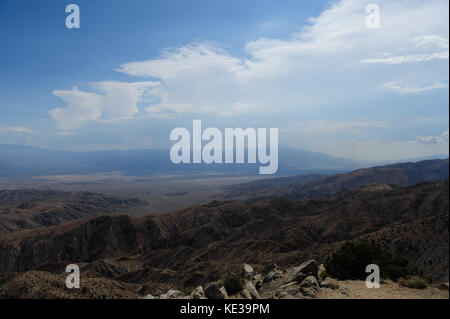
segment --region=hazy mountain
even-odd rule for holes
[[[448,180],[435,183],[427,183],[405,188],[380,184],[344,192],[330,198],[297,200],[279,199],[269,199],[254,203],[224,202],[194,207],[163,215],[149,217],[141,219],[118,215],[101,216],[37,230],[16,232],[0,237],[0,273],[40,270],[44,273],[61,273],[67,264],[74,263],[81,265],[83,278],[98,278],[98,292],[108,293],[102,290],[106,279],[116,286],[118,282],[139,284],[143,287],[173,287],[186,290],[216,279],[228,271],[238,271],[244,262],[250,263],[260,270],[274,263],[283,266],[297,265],[312,257],[321,262],[344,241],[370,238],[378,242],[397,255],[408,259],[411,266],[420,268],[428,275],[437,280],[448,280],[448,229],[449,185]],[[0,282],[0,295],[11,296],[8,284],[8,274]],[[34,278],[41,275],[27,273]]]
[[[449,158],[449,154],[434,154],[434,155],[418,157],[392,161],[388,161],[383,163],[379,163],[379,165],[384,165],[402,163],[413,162],[417,162],[421,161],[439,159],[445,159]]]
[[[213,172],[237,174],[243,173],[250,174],[258,174],[259,164],[236,164],[232,165],[222,164],[194,164],[176,165],[171,162],[169,150],[142,150],[74,152],[47,150],[28,146],[10,145],[0,145],[0,176],[28,176],[58,174],[83,174],[116,171],[131,175],[137,175],[167,173],[206,173]],[[279,148],[279,165],[278,174],[297,174],[313,172],[334,173],[367,166],[366,163],[333,157],[324,153],[311,152],[283,147]]]
[[[227,198],[234,199],[260,199],[266,197],[282,197],[294,199],[309,197],[323,197],[330,196],[339,192],[346,190],[360,187],[367,184],[376,183],[384,183],[402,186],[410,186],[419,183],[429,181],[438,181],[448,178],[449,174],[449,159],[441,160],[429,160],[425,161],[395,164],[361,169],[346,173],[323,177],[319,175],[313,175],[297,176],[281,178],[267,179],[242,184],[229,187]]]

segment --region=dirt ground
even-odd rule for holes
[[[339,281],[339,285],[347,287],[350,292],[350,296],[339,293],[339,291],[326,288],[322,288],[317,298],[326,299],[449,299],[449,291],[440,289],[432,286],[425,289],[414,289],[403,287],[398,284],[391,281],[386,281],[380,284],[380,288],[376,289],[375,288],[369,289],[366,286],[364,281]]]

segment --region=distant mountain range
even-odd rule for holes
[[[203,164],[186,164],[176,165],[171,162],[169,150],[130,150],[120,151],[116,150],[106,151],[76,152],[47,150],[28,146],[8,145],[0,145],[0,176],[7,177],[64,174],[86,174],[90,173],[119,172],[129,175],[139,175],[167,173],[203,173],[258,174],[259,164],[213,164],[209,165]],[[317,172],[334,173],[367,166],[366,163],[333,157],[323,153],[318,153],[281,147],[279,151],[279,165],[278,174],[299,174],[313,171]]]
[[[314,198],[331,196],[342,191],[356,188],[373,183],[381,183],[389,185],[405,186],[409,186],[428,181],[439,181],[449,177],[449,159],[428,160],[417,162],[401,163],[361,169],[347,173],[325,176],[318,174],[311,174],[280,178],[265,179],[247,183],[230,186],[226,198],[233,199],[257,200],[269,197],[279,197],[295,199],[306,198]]]
[[[235,164],[231,165],[223,164],[189,164],[175,165],[170,160],[169,150],[164,149],[144,150],[123,150],[77,152],[40,149],[35,147],[19,145],[0,145],[0,177],[25,177],[43,175],[76,174],[102,173],[109,172],[120,172],[127,175],[148,175],[173,173],[182,174],[215,173],[240,174],[257,175],[259,164]],[[334,157],[324,153],[301,150],[284,147],[279,147],[279,164],[278,175],[294,175],[310,173],[333,174],[375,165],[375,162],[364,162]],[[436,155],[436,158],[441,158],[445,155]]]

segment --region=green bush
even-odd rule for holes
[[[233,295],[242,291],[243,289],[243,282],[241,277],[237,275],[231,274],[226,276],[223,280],[223,284],[226,290],[229,295]]]
[[[415,270],[408,269],[408,263],[406,259],[399,257],[393,256],[388,252],[383,250],[380,245],[364,240],[356,243],[350,242],[345,243],[342,247],[328,258],[325,264],[325,268],[330,276],[341,280],[365,280],[369,274],[365,272],[367,265],[372,264],[378,265],[380,269],[380,275],[382,278],[389,279],[396,281],[401,277],[405,278],[414,275],[420,275],[422,274]]]
[[[327,272],[326,270],[324,271],[319,274],[319,278],[322,280],[324,280],[328,277],[330,277],[330,276]]]

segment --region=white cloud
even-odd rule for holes
[[[422,137],[420,136],[416,137],[416,143],[423,144],[436,144],[440,143],[447,144],[448,146],[449,140],[449,130],[447,130],[438,136],[434,136]]]
[[[74,129],[87,122],[98,121],[109,121],[130,118],[138,112],[137,105],[146,90],[158,85],[154,82],[140,82],[130,83],[111,81],[103,82],[91,83],[91,87],[99,93],[94,93],[81,91],[76,88],[69,90],[56,90],[52,93],[62,99],[67,105],[63,108],[56,108],[49,111],[49,114],[53,119],[59,129],[66,130]]]
[[[434,35],[430,36],[420,36],[412,40],[415,42],[417,46],[427,48],[431,47],[432,48],[436,46],[436,47],[448,50],[449,48],[449,40],[437,35]]]
[[[65,130],[75,128],[82,124],[84,122],[98,120],[101,116],[101,95],[79,91],[76,87],[71,90],[64,91],[62,90],[56,90],[52,93],[63,100],[66,104],[66,108],[56,108],[49,111],[49,115],[53,118],[59,128]]]
[[[405,94],[417,94],[428,91],[444,88],[448,88],[448,85],[440,82],[436,82],[430,85],[420,87],[414,86],[409,86],[403,81],[402,81],[396,80],[398,81],[393,81],[383,84],[383,87],[397,91],[398,93]]]
[[[5,132],[22,133],[33,134],[34,132],[31,128],[27,127],[0,127],[0,132]]]
[[[112,81],[105,82],[93,83],[92,86],[102,93],[102,114],[101,118],[105,120],[113,120],[130,118],[138,112],[138,105],[144,93],[149,89],[156,87],[158,83],[152,82],[142,82],[128,83]]]
[[[367,63],[397,64],[424,62],[435,60],[449,60],[449,41],[441,36],[437,35],[429,35],[425,36],[420,36],[411,40],[411,45],[406,49],[413,52],[418,51],[416,54],[409,54],[396,56],[392,56],[392,54],[384,54],[383,58],[362,59],[362,62]]]
[[[245,105],[247,109],[264,114],[268,112],[320,106],[324,103],[337,103],[370,95],[384,83],[394,85],[391,79],[413,75],[426,83],[438,83],[431,86],[402,91],[418,93],[436,88],[448,79],[448,74],[441,71],[448,63],[448,1],[442,0],[420,1],[395,1],[381,0],[377,2],[381,11],[382,24],[380,29],[368,29],[365,24],[365,7],[371,1],[343,0],[334,3],[317,17],[310,19],[310,24],[288,39],[271,39],[263,38],[247,43],[245,47],[246,56],[233,56],[215,45],[203,43],[195,43],[173,50],[165,50],[160,58],[122,64],[118,70],[129,75],[156,79],[161,85],[151,92],[161,101],[146,109],[155,116],[171,117],[185,113],[210,113],[226,115],[240,114],[236,106]],[[409,62],[408,71],[385,67],[381,69],[376,65],[381,63],[393,66]],[[441,68],[430,69],[425,63],[441,62]]]
[[[408,63],[421,62],[425,62],[435,60],[448,60],[449,56],[449,51],[444,51],[442,52],[438,52],[427,54],[417,54],[402,56],[395,56],[391,57],[381,58],[367,59],[361,61],[367,63],[374,63],[397,64]]]

